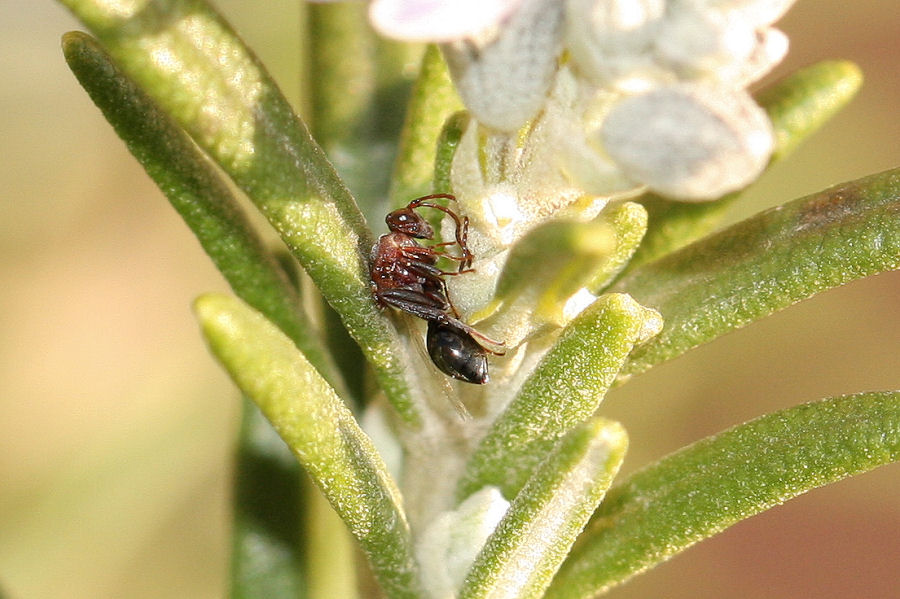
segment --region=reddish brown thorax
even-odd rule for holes
[[[390,212],[385,220],[390,232],[381,236],[373,249],[370,276],[373,294],[379,306],[395,308],[423,319],[429,322],[427,341],[429,354],[437,367],[450,376],[470,383],[483,384],[488,381],[486,351],[500,356],[503,352],[486,349],[477,339],[499,347],[503,343],[492,340],[460,320],[458,312],[450,300],[444,277],[469,273],[474,256],[467,246],[468,218],[460,216],[448,208],[430,201],[436,199],[456,200],[451,194],[435,194],[414,199],[406,207]],[[424,207],[440,210],[450,216],[456,224],[454,241],[423,246],[417,240],[434,240],[434,228],[414,209]],[[436,265],[441,257],[459,263],[455,271],[444,271]],[[455,246],[459,255],[447,251]]]

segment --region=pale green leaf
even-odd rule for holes
[[[96,41],[82,32],[72,32],[63,37],[63,49],[67,62],[81,84],[128,147],[186,222],[220,271],[239,296],[278,325],[336,389],[343,391],[343,384],[320,339],[313,334],[314,329],[302,312],[298,295],[283,269],[254,230],[231,192],[183,131],[164,113],[132,81],[119,71]]]
[[[462,108],[441,54],[437,47],[432,45],[427,47],[407,111],[399,152],[396,160],[390,193],[390,205],[394,208],[406,205],[411,199],[432,193],[432,183],[439,138],[442,134],[442,128],[450,115]],[[440,189],[441,193],[450,193],[450,189]]]
[[[236,299],[211,293],[198,299],[194,306],[205,336],[213,352],[242,391],[254,401],[343,520],[368,557],[375,575],[390,597],[413,599],[420,596],[409,529],[397,488],[371,441],[360,428],[347,408],[295,347],[271,322]]]
[[[595,418],[576,428],[560,440],[555,449],[537,469],[520,492],[476,559],[459,594],[462,599],[539,599],[611,483],[623,460],[628,440],[623,428],[617,423]]]
[[[234,475],[230,595],[231,599],[254,599],[261,597],[276,599],[302,599],[306,597],[306,579],[302,570],[304,550],[302,516],[306,508],[300,465],[253,402],[245,398]]]
[[[408,424],[418,422],[418,412],[413,405],[406,373],[410,370],[395,329],[377,307],[370,294],[367,259],[375,240],[359,209],[329,161],[256,58],[215,11],[199,0],[167,0],[150,4],[126,4],[112,0],[61,0],[90,28],[124,73],[139,85],[242,188],[280,234],[364,352],[389,399]]]
[[[596,410],[634,345],[656,331],[660,323],[656,313],[645,308],[625,294],[611,294],[600,297],[565,328],[554,346],[544,357],[502,414],[498,416],[470,458],[458,490],[458,497],[463,498],[485,486],[498,486],[507,498],[514,498],[533,471],[548,455],[561,437],[588,419]]]

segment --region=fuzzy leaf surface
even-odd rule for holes
[[[594,417],[561,439],[556,448],[538,468],[518,495],[474,562],[459,596],[464,599],[539,599],[590,517],[608,489],[624,458],[627,442],[626,431],[617,423]]]
[[[810,490],[900,459],[900,391],[855,394],[806,404],[770,414],[695,443],[642,470],[611,489],[548,590],[547,599],[589,599],[738,522]]]
[[[464,498],[483,487],[491,485],[500,488],[505,498],[513,499],[537,466],[545,459],[560,438],[584,422],[595,412],[633,347],[658,325],[658,316],[625,294],[609,294],[599,298],[566,327],[554,346],[544,357],[505,410],[493,423],[469,460],[458,491],[458,498]]]
[[[766,211],[635,270],[617,282],[611,291],[627,292],[643,304],[661,312],[666,326],[660,334],[634,352],[623,370],[625,374],[639,373],[713,339],[817,293],[871,275],[900,268],[900,169],[895,169],[834,187]]]
[[[71,32],[63,37],[63,50],[68,64],[82,85],[128,147],[185,221],[232,288],[239,296],[278,325],[336,389],[341,387],[340,379],[321,342],[313,333],[314,329],[300,308],[299,296],[283,269],[251,226],[245,214],[225,184],[183,131],[139,88],[117,68],[95,40],[82,32]]]

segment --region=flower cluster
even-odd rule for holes
[[[573,161],[604,162],[636,185],[644,185],[664,195],[691,200],[712,199],[745,185],[759,174],[772,150],[772,135],[765,116],[744,90],[781,60],[787,50],[787,36],[770,26],[791,6],[793,0],[501,0],[445,3],[419,0],[376,0],[370,9],[373,22],[380,31],[395,38],[440,41],[463,100],[479,122],[497,131],[514,132],[549,109],[557,94],[577,96],[565,116],[573,122],[566,133],[579,129],[592,156],[562,155],[559,167],[578,172],[589,170]],[[588,193],[607,193],[620,187],[605,175],[578,178]],[[571,76],[576,90],[555,91],[565,76]]]
[[[787,52],[787,36],[772,27],[794,0],[487,0],[446,3],[423,0],[375,0],[369,9],[372,22],[381,33],[401,39],[439,42],[458,90],[477,126],[469,126],[453,160],[452,185],[474,225],[473,250],[485,260],[477,268],[479,274],[453,290],[466,312],[482,310],[490,295],[489,279],[501,270],[507,249],[538,222],[569,207],[568,215],[584,220],[594,218],[607,201],[650,190],[667,197],[690,201],[712,200],[747,185],[761,173],[771,154],[774,141],[769,119],[745,89],[772,69]]]

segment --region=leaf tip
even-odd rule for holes
[[[607,306],[638,326],[637,332],[634,340],[634,344],[641,344],[661,332],[663,325],[663,318],[657,310],[644,306],[627,293],[611,293],[607,296]]]
[[[204,334],[208,339],[217,331],[223,331],[229,327],[230,315],[236,310],[236,299],[221,293],[206,293],[197,297],[192,304],[194,314],[200,324]]]

